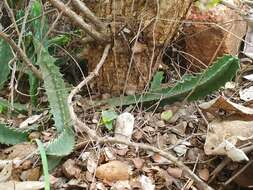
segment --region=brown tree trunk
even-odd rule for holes
[[[150,80],[153,74],[157,69],[161,60],[161,56],[164,48],[175,36],[181,20],[186,14],[191,4],[191,0],[102,0],[98,1],[88,0],[84,2],[96,15],[109,25],[110,30],[109,32],[113,41],[112,48],[102,69],[99,75],[93,83],[93,87],[102,93],[110,93],[114,95],[118,95],[124,93],[129,94],[143,90]],[[83,55],[88,61],[88,67],[91,72],[93,70],[98,62],[104,47],[95,42],[90,42],[86,47]]]

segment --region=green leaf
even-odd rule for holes
[[[45,187],[44,189],[46,190],[50,190],[49,174],[48,169],[48,164],[46,155],[45,151],[44,146],[40,140],[39,139],[35,139],[38,146],[38,147],[40,154],[42,162],[43,170],[44,175]]]
[[[60,46],[62,46],[67,45],[70,41],[70,37],[67,35],[59,35],[53,38],[48,41],[49,46],[52,44],[56,44]]]
[[[64,130],[56,139],[51,142],[46,150],[46,152],[48,155],[55,156],[64,156],[70,154],[73,150],[75,142],[75,137],[73,132],[69,127],[65,129]]]
[[[165,121],[169,121],[172,117],[173,116],[173,112],[171,110],[167,110],[167,111],[162,112],[161,117],[161,119]]]
[[[28,133],[20,131],[16,130],[18,129],[11,128],[4,124],[0,124],[0,143],[3,144],[10,145],[14,145],[19,143],[24,142],[28,140]]]
[[[161,83],[164,77],[163,76],[164,72],[160,71],[158,73],[157,71],[153,78],[152,83],[151,81],[150,91],[154,91],[160,88],[161,88]]]
[[[8,77],[10,73],[10,69],[8,64],[13,57],[13,55],[11,49],[7,43],[4,40],[0,39],[0,68],[1,66],[0,73],[0,90],[4,85],[4,84],[8,79]]]
[[[40,0],[35,0],[33,4],[32,5],[30,13],[30,19],[35,19],[32,22],[32,27],[35,39],[41,41],[46,33],[47,33],[48,25],[46,17],[43,14],[43,8],[41,3]],[[47,39],[45,39],[45,41],[46,43],[42,43],[45,45],[47,42]],[[42,17],[39,16],[43,15],[42,16]],[[39,17],[41,18],[38,18]]]
[[[10,102],[9,104],[8,100],[1,98],[0,99],[0,106],[2,111],[5,112],[11,107]],[[27,110],[26,105],[21,104],[17,103],[14,103],[13,107],[15,111],[22,113],[27,112]]]
[[[44,84],[50,107],[51,113],[52,113],[57,131],[59,132],[63,131],[65,127],[72,126],[68,108],[67,101],[68,93],[66,89],[62,75],[60,72],[58,67],[54,64],[55,60],[42,45],[41,50],[41,51],[39,55],[38,64],[40,66],[42,73],[44,81]]]
[[[109,131],[111,131],[113,127],[113,125],[112,125],[114,120],[117,118],[118,114],[113,110],[105,110],[107,111],[102,111],[102,122]]]
[[[123,97],[113,98],[97,102],[96,105],[106,104],[110,104],[112,106],[117,106],[135,104],[138,102],[147,102],[160,101],[160,105],[168,104],[172,103],[176,101],[183,101],[186,97],[188,101],[196,100],[204,97],[215,91],[220,89],[227,82],[233,79],[233,78],[240,67],[238,58],[228,55],[226,55],[221,58],[217,60],[214,64],[205,71],[195,76],[188,75],[183,77],[183,80],[175,84],[175,86],[161,89],[154,91],[149,92],[144,95],[127,96]]]
[[[67,103],[68,92],[67,92],[62,75],[59,71],[59,68],[54,64],[55,60],[43,46],[36,40],[36,48],[39,52],[38,57],[39,57],[38,61],[38,65],[40,66],[42,72],[44,83],[45,88],[49,103],[51,113],[52,113],[56,128],[59,134],[59,135],[55,140],[50,143],[47,149],[47,154],[54,156],[62,156],[70,154],[73,150],[75,142],[75,136],[72,130],[72,123]]]

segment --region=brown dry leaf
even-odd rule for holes
[[[198,173],[200,178],[205,181],[208,181],[210,174],[209,170],[206,168],[204,168],[198,171]]]
[[[170,167],[167,169],[168,174],[175,178],[177,178],[177,179],[182,177],[182,171],[183,173],[182,169],[178,168],[174,168]]]
[[[250,121],[253,120],[253,109],[246,107],[242,105],[238,104],[232,102],[226,98],[222,96],[217,97],[217,98],[205,103],[202,103],[202,104],[198,106],[203,110],[207,112],[209,112],[215,116],[220,116],[219,114],[220,110],[225,111],[225,113],[230,114],[228,115],[234,119],[246,120]]]
[[[171,161],[163,157],[159,154],[155,153],[152,157],[153,160],[157,163],[162,164],[166,164],[164,163],[170,164],[171,162]]]
[[[109,181],[115,181],[124,180],[128,180],[129,176],[129,168],[128,164],[125,163],[120,161],[112,161],[105,164],[99,166],[96,171],[96,177],[97,177],[104,180]]]
[[[22,159],[26,157],[34,152],[35,153],[37,149],[37,148],[34,144],[28,143],[21,143],[23,144],[18,144],[4,150],[4,153],[9,154],[8,157],[8,159]]]
[[[253,137],[253,122],[251,121],[213,121],[213,122],[209,124],[209,129],[207,133],[206,141],[204,146],[204,150],[206,154],[211,155],[225,155],[229,156],[232,160],[236,161],[247,160],[247,156],[239,149],[235,148],[241,145],[245,142],[247,142],[252,141]]]
[[[165,187],[169,188],[173,183],[175,180],[175,178],[174,178],[167,173],[166,170],[164,170],[160,168],[159,169],[158,174],[161,178],[165,180],[165,185],[164,183]]]
[[[20,176],[20,177],[22,180],[23,181],[38,181],[40,177],[40,167],[34,167],[36,168],[32,168],[22,172]]]
[[[142,168],[144,164],[144,160],[140,158],[133,158],[132,160],[134,164],[135,168],[140,169]]]
[[[65,176],[70,179],[71,178],[75,177],[78,178],[80,174],[81,170],[76,164],[74,160],[70,159],[68,159],[62,166],[62,170]]]
[[[9,190],[38,190],[44,188],[44,182],[32,181],[21,182],[9,181],[10,182],[0,183],[0,189]]]

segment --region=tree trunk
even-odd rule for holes
[[[161,60],[161,56],[165,47],[171,42],[176,35],[181,20],[186,14],[191,4],[191,0],[100,0],[99,2],[92,0],[88,0],[84,2],[96,15],[109,25],[110,30],[109,32],[113,43],[112,48],[98,76],[93,83],[93,87],[101,93],[109,93],[114,95],[118,95],[123,93],[130,94],[143,90],[149,82],[153,74],[157,69]],[[89,71],[92,71],[96,66],[103,51],[104,47],[95,42],[91,42],[86,45],[83,55],[88,61],[88,65]]]

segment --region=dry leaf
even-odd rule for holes
[[[202,168],[204,169],[199,170],[198,174],[199,172],[199,176],[202,180],[207,181],[208,181],[210,174],[208,169],[206,168]]]
[[[132,160],[134,164],[135,168],[140,169],[142,168],[144,164],[144,160],[140,158],[133,158]]]
[[[222,96],[219,96],[219,97],[210,101],[206,103],[202,103],[202,104],[198,106],[203,110],[209,112],[215,116],[219,116],[220,110],[225,111],[225,113],[229,114],[230,117],[233,117],[233,119],[248,120],[253,120],[253,109],[246,107],[242,105],[238,104],[232,102],[226,98]]]
[[[62,166],[62,170],[65,176],[70,179],[71,178],[75,177],[78,178],[80,174],[81,170],[77,165],[76,167],[76,164],[74,160],[70,159],[68,159]]]
[[[110,181],[127,180],[129,177],[129,167],[126,163],[119,161],[112,161],[105,164],[99,166],[96,171],[96,177],[97,177],[104,180]]]
[[[40,167],[34,167],[36,168],[32,168],[22,172],[20,176],[20,177],[22,180],[23,181],[38,181],[40,177]]]
[[[253,86],[250,86],[250,87],[239,91],[240,99],[246,101],[246,102],[249,101],[253,100]]]
[[[204,149],[205,153],[209,155],[226,155],[228,156],[235,161],[245,160],[246,159],[247,161],[247,156],[240,150],[235,147],[237,147],[241,145],[245,142],[252,141],[253,137],[253,122],[251,121],[226,121],[218,122],[220,121],[215,121],[211,123],[210,123],[208,128],[209,128],[207,135],[205,144]]]
[[[33,152],[35,153],[37,149],[37,148],[34,144],[28,143],[21,143],[23,144],[18,144],[6,149],[6,150],[3,151],[6,153],[11,153],[8,155],[8,159],[22,159],[28,156],[29,154],[30,156]]]
[[[182,176],[182,169],[178,168],[174,168],[170,167],[167,169],[168,174],[175,178],[181,178]]]
[[[156,154],[152,155],[152,159],[157,163],[162,164],[169,164],[172,162],[166,158],[165,158],[159,154],[155,153]]]
[[[9,190],[38,190],[44,188],[44,182],[32,181],[21,182],[9,181],[10,182],[0,183],[0,189]]]
[[[2,170],[0,174],[0,182],[5,182],[10,178],[12,173],[13,165],[12,163],[8,163]]]

